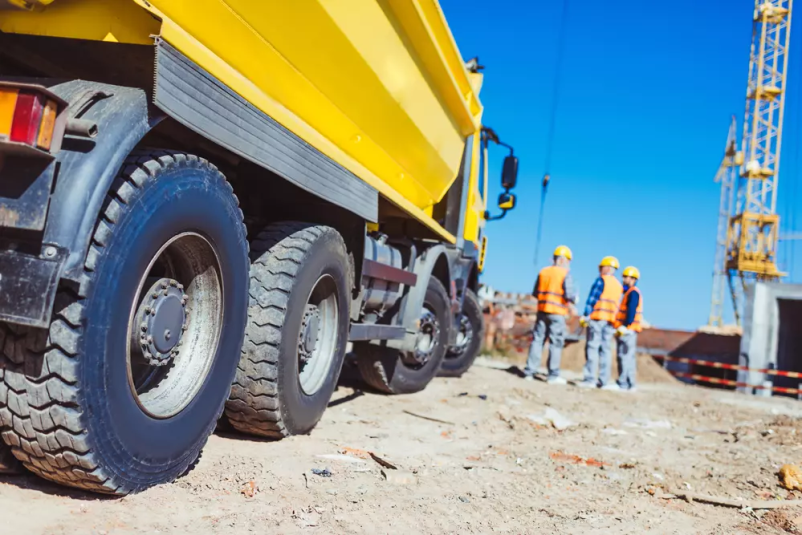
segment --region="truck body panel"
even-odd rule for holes
[[[442,200],[457,176],[467,138],[481,128],[482,107],[477,94],[481,75],[468,73],[436,0],[386,0],[378,2],[344,2],[329,0],[280,1],[220,0],[75,0],[55,3],[30,11],[0,11],[0,30],[6,32],[134,43],[152,43],[152,36],[156,34],[263,112],[369,184],[399,208],[450,243],[458,239],[432,217],[433,207]],[[465,237],[478,243],[478,213],[465,225]],[[471,176],[475,184],[478,170]]]

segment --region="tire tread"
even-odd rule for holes
[[[85,326],[85,300],[88,290],[94,282],[95,267],[102,256],[117,223],[149,180],[155,180],[165,171],[179,166],[206,167],[216,172],[216,178],[231,187],[214,165],[196,156],[163,150],[136,150],[127,158],[105,199],[85,261],[83,278],[79,292],[63,286],[58,290],[51,326],[47,330],[0,323],[0,435],[13,454],[31,472],[54,482],[90,491],[121,495],[145,489],[146,485],[121,481],[105,470],[93,449],[93,438],[90,434],[82,404],[79,364],[79,349]],[[196,461],[204,444],[200,444],[197,452],[191,452],[190,466]],[[245,235],[244,223],[240,231]]]
[[[249,315],[241,357],[229,399],[226,404],[225,414],[232,427],[240,432],[273,439],[282,439],[292,434],[287,425],[287,416],[279,398],[279,359],[282,330],[290,296],[305,258],[312,246],[326,233],[334,234],[346,249],[339,232],[330,227],[301,222],[280,222],[269,225],[251,241],[251,258]]]

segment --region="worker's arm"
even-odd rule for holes
[[[577,302],[578,298],[572,278],[569,272],[564,279],[563,288],[566,301],[573,304]]]
[[[588,316],[592,313],[593,309],[601,296],[604,290],[604,280],[602,277],[598,277],[591,288],[586,303],[583,316]]]
[[[629,327],[635,320],[636,315],[638,306],[639,305],[640,295],[638,291],[633,291],[629,293],[627,303],[627,316],[624,322],[624,326]]]
[[[540,275],[537,276],[532,292],[532,294],[537,300],[538,294],[538,292]]]

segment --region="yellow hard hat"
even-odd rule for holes
[[[630,266],[626,268],[625,268],[622,275],[625,277],[631,277],[637,279],[641,278],[640,277],[640,273],[639,271],[636,267]]]
[[[605,256],[601,261],[599,267],[612,267],[617,270],[620,266],[619,260],[613,256]]]
[[[568,259],[568,260],[572,260],[572,253],[570,249],[566,246],[560,244],[554,251],[553,257],[564,257]]]

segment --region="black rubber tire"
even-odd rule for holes
[[[11,448],[4,444],[0,444],[0,474],[7,475],[24,473],[25,471],[21,464],[13,454]]]
[[[3,439],[26,468],[51,481],[92,491],[123,495],[176,479],[192,467],[217,422],[233,379],[247,315],[248,256],[245,229],[236,197],[222,174],[210,163],[195,156],[164,151],[135,152],[127,160],[107,196],[88,251],[82,283],[77,290],[62,288],[58,291],[50,329],[35,329],[0,323],[0,421]],[[188,231],[202,233],[219,258],[221,280],[225,291],[221,306],[225,320],[214,357],[198,391],[185,408],[173,416],[161,419],[151,418],[139,407],[128,383],[127,347],[129,312],[141,278],[151,259],[170,238]]]
[[[434,314],[440,326],[439,339],[430,359],[421,367],[410,367],[403,362],[401,352],[390,348],[367,343],[354,344],[354,350],[361,376],[366,383],[378,391],[390,394],[405,394],[423,391],[436,375],[444,358],[448,343],[448,327],[451,322],[451,313],[449,296],[443,284],[434,277],[430,277],[424,301]]]
[[[270,225],[251,243],[251,273],[249,319],[239,365],[226,408],[226,415],[232,427],[241,432],[274,439],[310,432],[322,417],[337,383],[346,351],[349,325],[350,290],[352,286],[351,266],[345,244],[340,234],[331,227],[298,222],[283,222]],[[324,382],[315,393],[308,395],[302,390],[299,379],[298,341],[305,305],[318,279],[327,274],[335,281],[337,301],[337,342]]]
[[[472,366],[481,349],[484,338],[485,328],[484,319],[481,306],[478,298],[472,290],[467,289],[464,297],[462,314],[465,315],[472,328],[472,338],[462,352],[454,352],[451,348],[447,351],[438,375],[445,377],[460,377]]]

